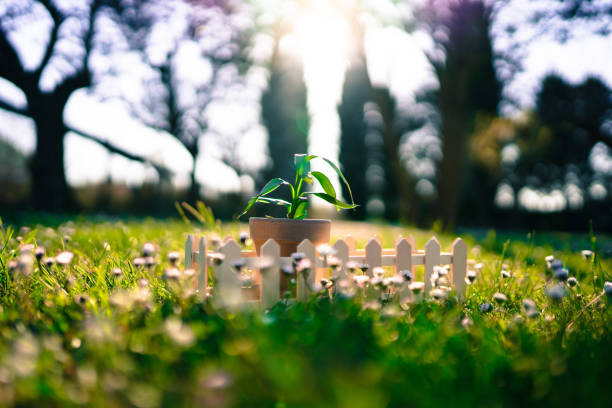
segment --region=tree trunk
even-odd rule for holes
[[[55,212],[75,210],[76,206],[65,177],[64,160],[64,137],[67,130],[63,123],[63,110],[66,103],[58,103],[57,98],[47,97],[43,94],[29,100],[30,111],[35,124],[37,144],[30,166],[32,179],[31,201],[35,209]]]
[[[439,162],[437,213],[444,229],[453,229],[458,211],[459,202],[464,185],[464,178],[467,165],[467,154],[469,138],[469,132],[465,127],[465,123],[468,119],[465,115],[459,114],[453,110],[460,109],[456,106],[447,109],[441,108],[442,123],[441,132],[443,138],[442,151],[443,159]]]
[[[196,140],[193,145],[186,147],[191,156],[193,161],[193,165],[192,169],[190,173],[190,184],[188,189],[187,198],[187,202],[193,205],[200,199],[200,185],[196,178],[196,163],[199,152],[198,142]]]

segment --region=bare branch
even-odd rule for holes
[[[89,58],[93,45],[94,27],[97,14],[104,4],[104,0],[94,0],[91,2],[88,19],[88,27],[83,40],[84,41],[85,53],[79,70],[72,75],[66,78],[56,89],[56,93],[67,100],[72,92],[80,88],[91,86],[91,70],[89,66]]]
[[[45,8],[53,21],[53,25],[49,36],[49,40],[39,67],[33,73],[37,83],[39,81],[43,71],[49,62],[53,53],[58,37],[59,29],[64,19],[60,12],[50,0],[40,0],[40,2]]]
[[[27,94],[29,82],[28,74],[21,63],[21,62],[17,53],[8,39],[8,33],[4,30],[0,28],[0,62],[0,76],[11,82]]]
[[[20,115],[26,117],[31,117],[30,114],[29,110],[26,108],[22,108],[16,107],[0,99],[0,109],[9,112]]]
[[[111,153],[120,155],[130,160],[136,161],[152,167],[157,171],[161,179],[167,179],[173,172],[165,166],[154,162],[144,157],[129,152],[109,142],[91,134],[73,127],[68,127],[67,130],[73,132],[86,139],[97,143]]]

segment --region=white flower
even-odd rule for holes
[[[368,283],[370,279],[368,275],[353,275],[353,280],[357,286],[362,287],[363,287]]]
[[[213,266],[218,266],[222,264],[225,259],[225,255],[224,255],[220,253],[211,253],[209,254],[208,255],[208,259],[212,267]]]
[[[174,268],[169,268],[164,271],[164,278],[167,280],[177,280],[180,278],[181,274],[180,270],[177,268],[172,267]]]
[[[195,335],[193,331],[190,326],[183,323],[182,321],[175,317],[171,317],[166,320],[164,326],[167,334],[173,341],[179,345],[184,346],[189,346],[193,344],[196,340]]]
[[[383,280],[383,284],[386,286],[400,286],[403,284],[404,280],[401,276],[395,275],[394,276],[385,278]]]
[[[466,279],[465,279],[467,284],[471,284],[472,283],[476,280],[477,276],[476,272],[473,270],[468,270],[466,275]]]
[[[317,246],[317,251],[321,256],[325,257],[333,255],[334,255],[338,252],[335,249],[327,244],[324,244]]]
[[[409,288],[412,292],[417,293],[421,292],[424,290],[425,284],[422,282],[414,282],[409,285]]]
[[[143,257],[147,257],[152,256],[155,252],[155,245],[152,243],[148,242],[143,245],[142,252]]]
[[[174,251],[169,253],[168,254],[168,259],[170,263],[174,266],[178,261],[180,256],[178,252]]]
[[[32,244],[24,244],[19,247],[19,253],[22,254],[27,253],[31,253],[34,249],[34,245]]]
[[[588,260],[593,256],[593,252],[590,250],[582,250],[581,253],[582,257],[587,260]]]
[[[17,264],[16,271],[24,276],[31,276],[33,269],[33,264],[34,260],[31,253],[21,253],[17,260]]]
[[[384,269],[381,267],[375,267],[372,272],[373,272],[373,276],[377,278],[382,278],[384,274]]]
[[[72,252],[68,251],[63,251],[55,257],[55,262],[58,264],[63,265],[67,265],[71,263],[73,259],[74,255]]]
[[[447,291],[440,288],[434,288],[430,293],[431,297],[435,300],[443,300],[447,298],[448,297],[448,293]]]
[[[524,311],[527,316],[527,317],[532,318],[537,317],[539,313],[539,311],[536,304],[532,299],[527,298],[523,300],[523,307]]]
[[[604,291],[608,297],[612,297],[612,282],[608,281],[606,281],[604,285]]]
[[[35,254],[36,259],[40,261],[44,255],[45,253],[45,248],[43,247],[37,247],[34,252]]]
[[[505,294],[498,292],[493,295],[493,300],[501,304],[506,302],[507,300],[507,298]]]

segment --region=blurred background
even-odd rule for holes
[[[588,230],[591,220],[596,230],[612,232],[612,0],[417,0],[413,1],[371,0],[1,0],[0,5],[0,213],[28,211],[130,215],[176,216],[175,202],[203,200],[220,219],[230,219],[240,211],[250,196],[271,177],[292,178],[294,153],[305,152],[322,155],[338,162],[350,183],[359,208],[339,215],[350,219],[401,222],[428,228],[485,227],[524,229]]]

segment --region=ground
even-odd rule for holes
[[[177,250],[179,270],[183,264],[182,254],[186,234],[198,228],[180,221],[79,219],[74,222],[45,218],[11,225],[4,223],[0,257],[0,406],[245,406],[286,407],[483,406],[567,406],[585,402],[590,406],[612,406],[612,394],[607,390],[612,354],[612,301],[604,292],[604,283],[612,279],[609,241],[593,235],[459,231],[468,244],[471,267],[477,274],[464,303],[452,296],[403,304],[395,298],[330,295],[324,290],[305,303],[282,302],[268,311],[235,312],[219,310],[190,291],[189,277],[172,278],[169,254]],[[420,249],[434,232],[375,224],[334,222],[331,234],[338,238],[350,233],[362,244],[376,232],[389,247],[397,234],[413,234]],[[205,231],[210,236],[238,235],[247,225],[222,224],[219,231]],[[457,235],[437,234],[444,250]],[[547,267],[546,256],[553,255],[559,265]],[[577,281],[563,279],[563,268]],[[423,280],[419,271],[413,280]],[[143,250],[154,258],[143,258]]]

